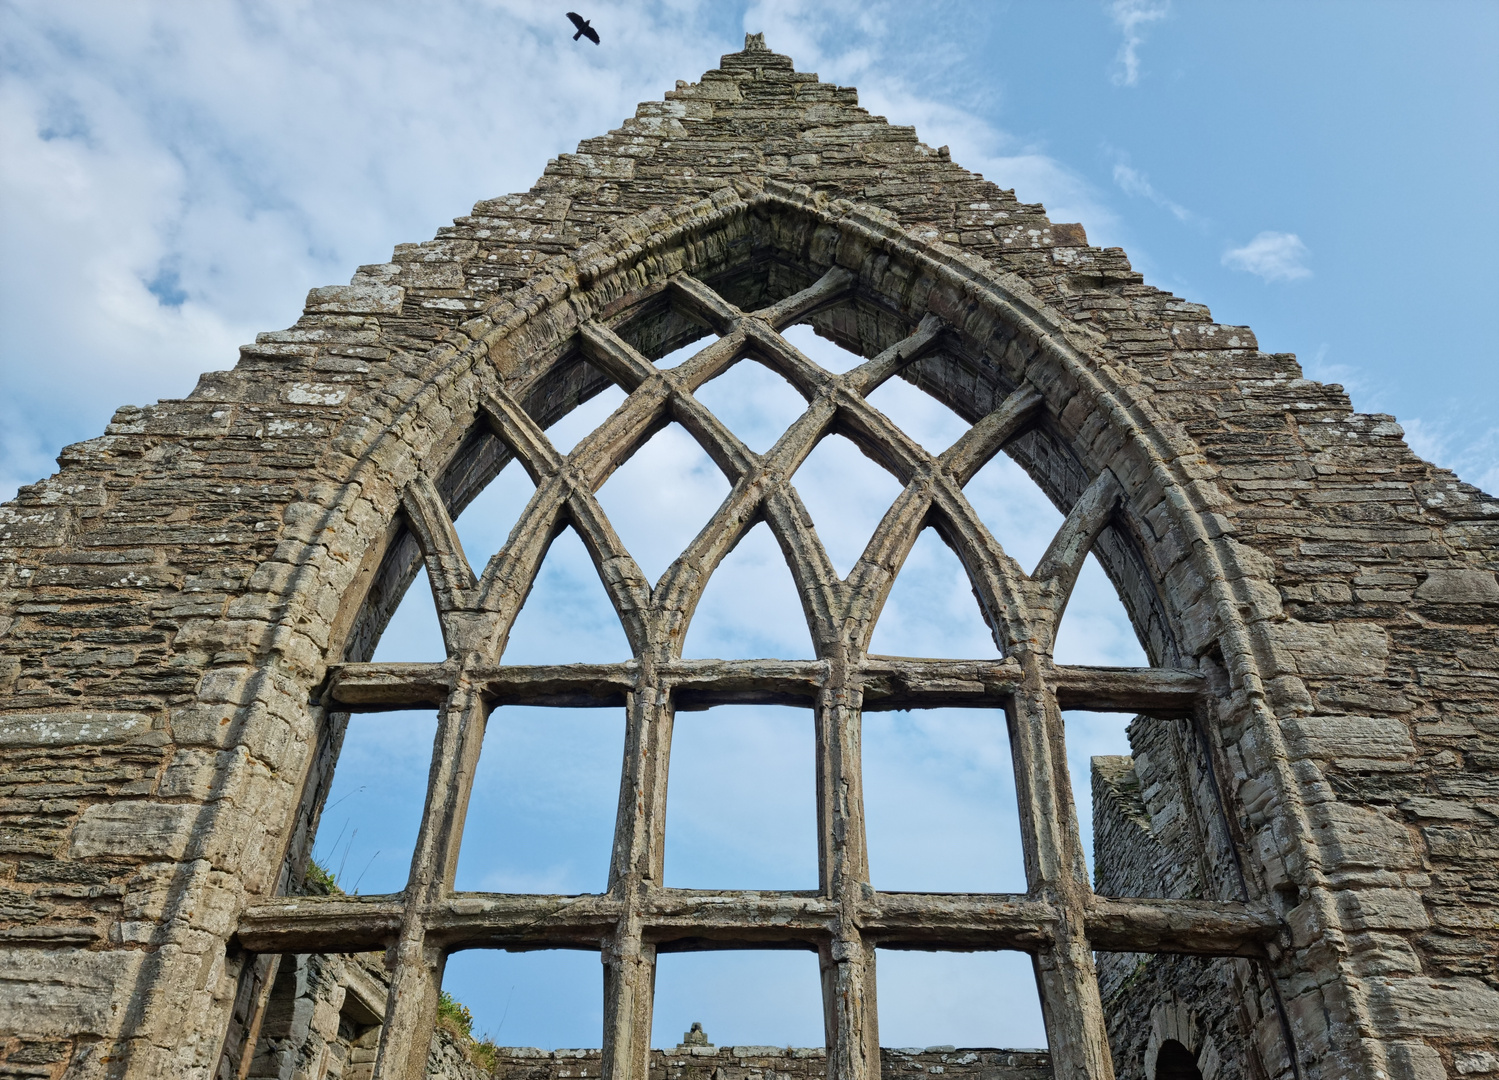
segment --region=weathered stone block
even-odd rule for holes
[[[38,713],[9,713],[0,720],[0,747],[36,747],[123,743],[150,730],[153,724],[150,716],[142,713],[119,713],[84,711]]]
[[[143,954],[129,951],[98,952],[69,949],[0,949],[0,1033],[30,1038],[71,1038],[81,1035],[108,1036],[116,1030],[135,991]]]
[[[1436,979],[1426,977],[1382,977],[1369,980],[1370,1000],[1374,1019],[1390,1032],[1421,1037],[1456,1038],[1467,1040],[1499,1037],[1499,991],[1476,978]]]
[[[1405,826],[1374,811],[1339,802],[1313,804],[1307,813],[1327,870],[1332,871],[1356,868],[1400,869],[1415,866],[1415,857],[1409,834]]]
[[[369,282],[345,286],[332,286],[310,289],[304,310],[310,313],[399,314],[406,290],[399,286]]]
[[[1287,719],[1283,724],[1292,753],[1305,757],[1325,759],[1352,758],[1406,760],[1416,754],[1407,725],[1398,719],[1357,716],[1309,716]]]
[[[1499,603],[1499,582],[1493,572],[1476,569],[1434,569],[1428,573],[1425,579],[1415,591],[1415,597],[1420,600],[1437,603]]]
[[[1388,1059],[1393,1080],[1447,1080],[1447,1073],[1439,1053],[1425,1042],[1404,1041],[1395,1043],[1389,1048]]]
[[[1458,1050],[1454,1054],[1454,1061],[1457,1073],[1462,1076],[1489,1074],[1499,1072],[1499,1052],[1485,1050],[1473,1051]]]
[[[102,855],[138,856],[150,858],[181,859],[187,851],[200,810],[198,806],[138,801],[96,804],[87,808],[75,828],[70,851],[74,858],[85,858]]]
[[[1352,675],[1375,676],[1383,674],[1389,655],[1389,640],[1384,628],[1372,623],[1307,623],[1290,620],[1276,625],[1271,632],[1278,664],[1286,673],[1306,675]]]
[[[1421,930],[1430,925],[1430,920],[1418,893],[1406,889],[1376,888],[1341,893],[1338,897],[1339,908],[1349,927],[1360,930]]]

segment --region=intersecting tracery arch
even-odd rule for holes
[[[425,559],[451,657],[499,663],[512,624],[557,530],[570,523],[585,540],[636,653],[667,661],[679,658],[685,629],[715,567],[752,526],[763,520],[771,527],[797,580],[819,657],[863,651],[895,577],[923,527],[934,526],[961,557],[1003,652],[1032,648],[1049,651],[1064,604],[1083,561],[1120,499],[1118,480],[1106,469],[1079,499],[1033,575],[1026,575],[990,534],[962,492],[963,485],[1033,421],[1043,397],[1030,385],[1017,388],[941,456],[933,457],[866,401],[871,392],[937,347],[946,324],[929,314],[912,333],[846,374],[831,374],[797,350],[778,331],[848,297],[854,275],[836,266],[809,288],[759,312],[743,313],[690,275],[676,274],[667,283],[674,302],[724,333],[674,369],[659,369],[606,324],[586,323],[580,331],[584,356],[630,393],[623,407],[565,456],[557,452],[535,420],[502,389],[486,395],[480,407],[483,420],[529,473],[538,488],[507,544],[478,575],[466,559],[443,501],[431,479],[418,475],[403,494],[403,511]],[[734,487],[696,539],[653,587],[616,535],[593,493],[655,430],[674,417],[694,434]],[[836,431],[852,438],[902,480],[904,488],[846,579],[836,573],[795,490],[793,475],[819,440]],[[693,391],[749,355],[780,372],[808,399],[808,409],[764,455],[754,453],[693,396]]]
[[[1156,715],[1189,715],[1199,704],[1204,677],[1186,669],[1101,670],[1055,667],[1049,656],[1069,594],[1090,549],[1104,557],[1157,664],[1179,661],[1161,591],[1172,523],[1188,513],[1150,432],[1088,372],[1085,347],[1024,290],[902,235],[877,216],[827,208],[791,192],[716,199],[630,235],[650,238],[577,261],[575,281],[547,296],[512,298],[514,317],[474,328],[475,345],[453,361],[452,431],[401,486],[400,505],[409,541],[396,529],[349,638],[348,662],[331,672],[326,699],[344,709],[393,708],[424,701],[442,708],[427,806],[409,885],[402,897],[304,903],[257,939],[251,918],[240,936],[267,949],[394,946],[395,967],[378,1075],[417,1075],[446,954],[463,947],[601,948],[606,966],[605,1069],[615,1078],[646,1076],[655,954],[677,948],[814,947],[822,958],[830,1072],[841,1079],[878,1076],[873,948],[1019,948],[1034,955],[1056,1069],[1067,1076],[1112,1074],[1090,954],[1095,948],[1256,956],[1274,924],[1240,902],[1110,901],[1091,894],[1066,771],[1060,708],[1149,709]],[[1012,736],[1029,891],[1024,895],[958,896],[877,893],[869,884],[858,757],[861,711],[958,704],[1001,710]],[[509,702],[626,705],[626,750],[608,892],[594,897],[545,897],[452,893],[458,839],[488,709]],[[660,883],[672,714],[721,702],[802,702],[816,711],[820,883],[816,894],[665,889]],[[593,494],[634,450],[671,420],[687,429],[728,478],[731,492],[659,582],[647,582]],[[809,661],[683,661],[685,632],[711,574],[736,543],[762,520],[772,529],[795,579],[817,656]],[[503,663],[508,636],[552,539],[570,525],[585,542],[635,654],[624,664],[529,667]],[[894,580],[922,529],[934,526],[964,564],[1002,659],[952,661],[869,657],[868,640]],[[835,431],[852,439],[905,485],[849,575],[839,579],[795,490],[795,471],[819,440]],[[962,488],[995,454],[1010,450],[1068,511],[1037,569],[1028,576],[991,536]],[[807,400],[806,410],[765,454],[752,453],[693,393],[745,357],[773,367]],[[361,664],[420,552],[437,602],[448,658],[442,665]],[[513,454],[537,487],[504,547],[479,571],[466,560],[451,517]],[[973,423],[942,455],[932,456],[866,401],[868,393],[901,375],[937,391]],[[609,380],[627,392],[626,401],[564,456],[543,428]],[[868,358],[842,375],[821,368],[780,336],[785,327],[807,321]],[[651,362],[706,330],[711,341],[673,368]]]

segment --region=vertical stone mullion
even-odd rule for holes
[[[1104,1080],[1113,1080],[1114,1073],[1106,1026],[1091,953],[1079,919],[1075,921],[1068,912],[1059,922],[1055,942],[1037,952],[1035,963],[1049,1045],[1055,1075]]]
[[[391,982],[373,1080],[423,1080],[446,954],[426,942],[426,930],[432,908],[449,894],[455,874],[463,825],[486,722],[486,709],[478,693],[464,682],[452,693],[440,714],[424,813],[405,894],[406,901],[401,932],[392,951]]]
[[[816,708],[816,771],[820,884],[821,892],[835,899],[842,896],[851,884],[855,895],[869,877],[865,830],[860,755],[861,691],[844,685],[822,690]]]
[[[852,928],[852,920],[844,918],[845,931],[832,941],[818,946],[824,1009],[828,1080],[880,1080],[880,1066],[876,990],[875,950],[873,944],[865,941]]]
[[[655,944],[644,941],[642,913],[661,884],[664,849],[664,829],[673,711],[669,693],[655,683],[653,663],[645,659],[639,684],[628,700],[624,760],[608,891],[623,900],[625,911],[603,951],[604,991],[603,1073],[605,1080],[644,1080],[648,1078],[656,960]]]
[[[1054,694],[1042,678],[1040,661],[1033,653],[1020,657],[1026,673],[1025,684],[1011,708],[1011,741],[1030,895],[1047,901],[1058,914],[1052,943],[1037,951],[1035,966],[1054,1070],[1058,1076],[1111,1080],[1114,1076],[1100,994],[1085,929],[1084,914],[1089,892],[1066,763],[1065,734]]]
[[[604,1021],[602,1067],[604,1080],[646,1080],[649,1075],[651,1030],[653,1018],[653,1000],[656,970],[656,952],[654,944],[642,941],[640,918],[632,913],[621,920],[613,938],[603,950],[604,978]]]
[[[819,696],[816,708],[816,764],[820,889],[841,908],[833,938],[819,946],[829,1080],[878,1080],[880,1070],[876,1000],[874,947],[858,932],[858,909],[869,878],[862,792],[860,740],[862,695],[858,687],[849,683],[846,664],[834,663],[834,678]]]

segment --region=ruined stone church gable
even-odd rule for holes
[[[244,347],[234,370],[205,374],[190,398],[119,411],[103,437],[64,449],[59,471],[0,509],[0,1055],[45,1075],[209,1076],[217,1067],[248,964],[231,940],[251,906],[295,885],[333,755],[318,694],[330,663],[363,659],[416,562],[388,559],[407,482],[455,455],[484,390],[498,381],[531,394],[522,403],[544,425],[602,384],[535,378],[609,298],[580,298],[636,259],[734,268],[755,235],[830,264],[842,257],[918,316],[924,305],[960,333],[954,356],[932,354],[903,373],[974,421],[998,404],[1006,372],[1029,369],[1043,398],[1048,435],[1020,438],[1011,450],[1065,511],[1106,467],[1127,493],[1120,519],[1097,542],[1155,664],[1199,672],[1211,689],[1197,720],[1209,733],[1248,906],[1279,927],[1263,959],[1303,1076],[1444,1076],[1499,1050],[1499,882],[1494,875],[1499,776],[1499,502],[1412,456],[1392,418],[1354,414],[1342,389],[1304,380],[1293,357],[1260,353],[1249,330],[1213,324],[1207,310],[1145,285],[1119,250],[1089,247],[1080,226],[1062,225],[857,106],[855,91],[824,84],[757,43],[550,165],[532,192],[484,201],[431,242],[399,246],[390,263],[360,268],[350,285],[314,289],[298,324]],[[866,353],[901,335],[833,310],[814,319],[819,330]],[[735,284],[756,307],[810,284],[785,268]],[[455,513],[483,484],[492,460],[434,476]],[[1050,345],[1030,351],[999,326],[1021,320]],[[842,247],[817,248],[818,228],[838,233]],[[857,261],[885,243],[887,264]]]

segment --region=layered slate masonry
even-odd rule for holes
[[[649,1044],[655,957],[674,948],[797,947],[820,955],[827,1035],[824,1076],[868,1080],[893,1064],[878,1039],[875,948],[1018,949],[1034,957],[1055,1076],[1158,1076],[1165,1063],[1206,1076],[1439,1078],[1499,1071],[1499,501],[1412,455],[1392,417],[1354,414],[1342,389],[1305,380],[1293,356],[1261,353],[1251,332],[1145,283],[1124,258],[858,107],[856,91],[821,83],[751,36],[744,51],[548,166],[532,191],[484,201],[439,234],[310,297],[297,324],[244,347],[234,369],[206,374],[189,398],[119,411],[102,437],[64,449],[57,472],[0,509],[0,1069],[36,1077],[229,1078],[338,1065],[384,1079],[425,1075],[445,956],[464,947],[596,950],[606,969],[599,1072],[613,1080],[646,1080],[658,1066]],[[988,708],[1012,735],[1029,887],[1024,895],[881,894],[868,881],[858,746],[863,711],[955,705]],[[453,893],[458,841],[488,709],[509,703],[625,705],[627,751],[608,892],[574,897]],[[674,709],[734,701],[799,702],[816,711],[820,880],[808,893],[710,893],[661,887],[664,798]],[[405,893],[376,897],[304,896],[306,860],[350,712],[424,704],[442,708],[419,848]],[[733,486],[725,505],[659,583],[645,580],[592,494],[656,425],[675,420],[701,443]],[[682,661],[679,647],[702,587],[739,535],[763,519],[777,536],[800,593],[817,656],[805,662]],[[552,535],[566,524],[584,538],[635,654],[619,665],[525,668],[503,662],[508,629]],[[929,523],[961,557],[1002,658],[950,662],[869,656],[868,634],[916,534]],[[795,489],[794,468],[821,436],[847,435],[902,483],[902,493],[849,578],[834,573]],[[1051,647],[1079,566],[1091,551],[1117,586],[1152,666],[1105,671],[1054,665]],[[1001,451],[1024,467],[1067,518],[1041,566],[1024,574],[970,510],[962,483]],[[742,447],[693,396],[701,381],[743,359],[776,367],[808,401],[805,416],[764,456]],[[1066,766],[1063,708],[1135,713],[1131,759],[1099,765],[1100,848],[1089,875]],[[512,457],[539,485],[507,547],[486,568],[467,563],[451,522]],[[449,656],[443,664],[369,664],[388,617],[423,565],[434,588]],[[973,426],[947,454],[929,456],[863,397],[893,376],[930,392]],[[277,990],[365,952],[394,993],[326,999],[304,1018],[276,1011]],[[624,407],[566,456],[547,441],[545,428],[610,384],[629,394]],[[867,360],[852,373],[825,373],[780,336],[800,322]],[[664,371],[653,361],[702,338],[694,360]],[[292,1045],[318,1032],[323,1066]]]

